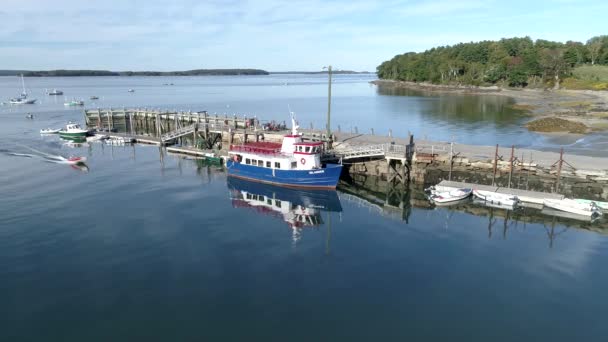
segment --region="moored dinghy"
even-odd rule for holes
[[[515,195],[505,194],[489,191],[473,189],[473,195],[478,198],[488,202],[493,203],[500,205],[511,206],[515,206],[520,201]]]
[[[471,195],[473,189],[465,188],[456,189],[449,191],[442,191],[444,192],[437,191],[431,194],[429,197],[430,200],[435,203],[446,203],[458,201],[465,199]]]
[[[573,200],[579,203],[588,205],[592,203],[593,203],[600,209],[604,211],[608,211],[608,202],[596,201],[584,199],[575,199]]]
[[[42,129],[40,130],[40,134],[55,134],[59,133],[61,129],[57,129],[47,128],[46,129]]]
[[[589,203],[580,203],[575,200],[570,199],[554,200],[548,199],[543,200],[543,205],[547,207],[572,213],[591,217],[596,216],[600,216],[601,212],[599,208],[593,202]]]

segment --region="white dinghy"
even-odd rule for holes
[[[598,207],[594,202],[588,203],[580,203],[575,200],[570,199],[554,200],[548,199],[543,200],[543,205],[547,207],[563,211],[585,216],[592,217],[601,215],[601,211]]]
[[[510,206],[512,207],[518,204],[519,200],[516,196],[508,194],[504,194],[490,191],[481,190],[473,190],[473,195],[478,198],[490,203],[501,205]]]
[[[432,193],[429,197],[430,201],[436,203],[447,203],[462,200],[470,196],[472,192],[472,189],[466,188],[459,189],[455,189],[450,191],[436,191]]]
[[[577,203],[589,205],[592,203],[593,203],[600,209],[604,211],[608,211],[608,202],[596,201],[584,199],[574,199]]]

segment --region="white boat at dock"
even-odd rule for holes
[[[560,210],[547,207],[543,207],[540,212],[545,215],[563,218],[566,219],[579,221],[592,222],[597,220],[602,216],[594,216],[582,215]]]
[[[500,205],[504,205],[513,207],[513,206],[517,205],[519,201],[518,197],[510,194],[505,194],[496,192],[480,190],[474,189],[473,194],[474,196],[487,202],[494,203]]]
[[[491,208],[508,210],[509,211],[515,210],[518,206],[509,205],[494,203],[496,202],[489,202],[484,200],[477,197],[474,197],[472,202],[477,205],[478,205]]]
[[[109,139],[109,136],[100,134],[96,134],[92,136],[87,136],[86,139],[87,142],[91,142],[100,141],[107,139]]]
[[[58,129],[46,128],[47,129],[42,129],[40,130],[40,134],[58,134],[61,130],[62,129]]]
[[[593,203],[600,209],[604,211],[608,211],[608,202],[596,201],[584,199],[574,199],[574,201],[575,201],[582,204],[588,204],[586,205]]]
[[[570,199],[554,200],[548,199],[543,200],[543,205],[547,207],[579,215],[591,217],[600,216],[602,211],[593,202],[589,203],[580,203],[575,200]]]
[[[439,204],[459,201],[467,198],[472,194],[472,189],[466,188],[462,188],[460,189],[454,189],[450,191],[437,191],[428,196],[432,203],[439,203]]]

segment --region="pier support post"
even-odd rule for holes
[[[557,177],[555,191],[558,192],[559,192],[560,181],[561,179],[561,174],[563,163],[563,152],[564,154],[563,146],[560,150],[560,159],[559,159],[557,164],[558,168],[557,173]]]
[[[513,170],[514,156],[514,145],[512,145],[511,152],[511,156],[509,160],[509,173],[508,184],[508,188],[511,188],[511,183]]]
[[[497,170],[498,152],[498,147],[499,145],[497,143],[496,147],[494,159],[493,174],[492,182],[492,186],[495,186],[495,181]]]

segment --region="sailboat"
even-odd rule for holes
[[[22,88],[22,92],[20,96],[15,98],[10,99],[9,102],[11,104],[34,104],[36,101],[36,99],[27,99],[28,95],[25,88],[24,79],[23,74],[21,74]]]

